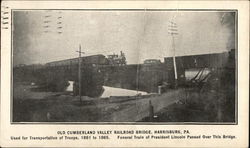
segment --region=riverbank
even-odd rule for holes
[[[209,92],[199,93],[197,90],[181,88],[177,89],[169,89],[166,93],[160,94],[147,94],[143,95],[141,94],[133,96],[112,96],[103,98],[82,96],[81,102],[79,96],[75,96],[70,92],[56,92],[34,91],[37,86],[24,83],[19,83],[14,85],[13,114],[13,121],[16,122],[139,122],[213,122],[230,121],[233,119],[232,114],[228,112],[223,105],[224,95],[213,91]]]

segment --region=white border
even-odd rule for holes
[[[195,9],[238,9],[238,78],[238,125],[11,125],[10,122],[10,90],[11,75],[10,71],[11,65],[11,52],[10,47],[11,40],[10,33],[10,29],[6,30],[1,29],[1,112],[1,147],[12,146],[43,146],[84,147],[131,147],[129,146],[138,147],[205,147],[247,147],[248,143],[249,103],[249,25],[249,2],[243,1],[203,1],[170,1],[166,2],[160,1],[134,1],[136,2],[126,1],[119,2],[111,1],[72,1],[40,1],[36,2],[28,1],[4,1],[1,5],[6,5],[11,9],[84,9],[88,8],[95,9],[115,9],[119,8],[124,9]],[[16,136],[20,135],[29,136],[31,135],[36,136],[59,136],[55,133],[60,130],[90,130],[88,129],[103,130],[118,129],[122,130],[137,129],[165,130],[170,129],[190,130],[193,135],[215,135],[217,134],[234,135],[238,138],[234,140],[181,140],[117,140],[115,135],[110,135],[111,140],[83,141],[85,140],[75,141],[11,141],[9,136]]]

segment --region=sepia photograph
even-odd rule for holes
[[[237,38],[238,24],[238,11],[229,9],[204,10],[194,9],[90,9],[12,9],[11,40],[12,62],[11,75],[11,123],[78,123],[131,124],[238,124],[237,112],[238,108],[237,104],[238,100],[237,93],[238,42]]]

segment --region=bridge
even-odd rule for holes
[[[143,64],[121,65],[115,65],[105,64],[103,59],[101,63],[95,62],[86,62],[81,65],[82,77],[82,83],[81,81],[82,89],[82,95],[90,96],[94,97],[99,96],[103,91],[102,85],[108,86],[150,92],[158,92],[158,86],[165,84],[173,85],[174,81],[174,76],[172,58],[165,58],[164,63],[156,64]],[[78,63],[65,64],[54,65],[52,66],[47,64],[43,65],[30,65],[18,67],[14,67],[13,72],[13,76],[14,83],[20,81],[34,82],[39,85],[44,87],[47,91],[63,91],[67,86],[69,81],[74,81],[74,92],[77,96],[78,88]],[[223,69],[227,68],[235,71],[235,64],[227,64],[230,57],[234,62],[235,55],[235,51],[231,50],[230,52],[210,54],[187,56],[176,57],[176,61],[177,67],[179,84],[185,83],[185,69],[195,69],[210,68]],[[67,60],[64,60],[59,62],[62,63]],[[71,61],[68,58],[67,61]]]

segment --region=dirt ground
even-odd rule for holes
[[[136,97],[124,97],[100,98],[92,98],[85,96],[81,97],[82,102],[80,102],[79,96],[74,96],[68,92],[45,92],[33,91],[36,86],[32,86],[29,84],[17,84],[14,86],[13,115],[13,121],[16,122],[92,122],[101,121],[103,122],[108,121],[112,121],[112,114],[115,112],[120,111],[132,105]]]
[[[210,110],[216,107],[216,101],[213,107],[205,105],[208,102],[214,102],[214,100],[209,100],[209,97],[204,96],[211,96],[210,99],[215,97],[210,94],[205,94],[201,96],[196,92],[187,90],[185,89],[169,90],[165,93],[161,95],[156,94],[152,95],[125,97],[94,98],[92,98],[85,96],[82,97],[82,102],[80,102],[79,96],[74,96],[69,92],[50,92],[34,91],[37,86],[33,86],[29,84],[20,83],[14,85],[13,116],[13,122],[137,122],[135,121],[144,122],[197,122],[218,121],[218,114],[217,110]],[[149,117],[152,113],[149,107],[153,107],[153,113],[154,118]]]

